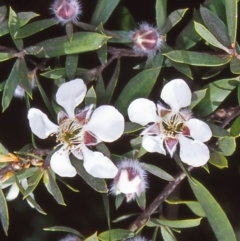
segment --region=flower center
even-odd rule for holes
[[[173,137],[173,138],[182,133],[184,126],[184,122],[181,117],[177,114],[168,114],[163,118],[161,123],[160,124],[160,128],[163,133],[168,137]]]

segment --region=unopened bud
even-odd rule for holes
[[[146,23],[141,23],[140,25],[139,23],[139,28],[134,31],[130,31],[130,37],[134,44],[133,47],[134,52],[139,55],[151,57],[155,55],[157,51],[162,47],[163,41],[159,32],[157,28],[150,25]]]
[[[117,195],[121,193],[125,194],[127,202],[128,202],[135,199],[135,195],[140,196],[145,190],[147,186],[146,173],[146,171],[142,168],[140,163],[136,160],[130,159],[125,159],[117,165],[119,170],[118,169],[118,174],[115,176],[114,181],[111,188],[111,193]]]
[[[82,241],[79,239],[80,238],[74,235],[67,235],[67,236],[59,240],[60,241]]]
[[[78,17],[82,12],[81,5],[78,1],[79,0],[55,0],[51,7],[52,10],[58,22],[64,25],[69,22],[73,22],[77,21]]]
[[[149,241],[145,238],[140,236],[136,236],[136,237],[128,239],[125,240],[127,241]]]

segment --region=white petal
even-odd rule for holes
[[[178,112],[181,108],[189,106],[191,102],[191,97],[192,95],[190,89],[186,83],[186,82],[181,79],[174,79],[166,84],[163,88],[161,93],[161,97],[171,108],[173,112]]]
[[[83,164],[85,169],[88,173],[94,177],[99,178],[114,178],[116,175],[118,171],[117,167],[114,165],[112,161],[101,153],[99,152],[94,152],[90,150],[85,146],[82,146],[82,150],[84,159],[84,163]]]
[[[120,137],[123,133],[124,129],[124,119],[122,115],[117,109],[112,106],[107,105],[103,105],[103,106],[98,107],[93,113],[90,120],[86,126],[87,130],[88,130],[94,134],[101,140],[106,142],[110,142],[114,141]]]
[[[86,94],[87,88],[85,84],[82,79],[76,79],[65,83],[60,86],[56,94],[56,99],[57,103],[63,107],[67,113],[69,117],[74,117],[74,111],[75,107],[79,105],[83,100]]]
[[[128,114],[130,121],[143,125],[145,125],[151,122],[157,122],[159,121],[159,117],[156,112],[157,110],[155,103],[147,99],[143,98],[138,98],[140,99],[137,99],[132,102],[131,103],[128,108]]]
[[[207,124],[200,120],[196,119],[191,119],[187,121],[183,124],[185,125],[189,128],[191,137],[196,140],[203,142],[207,141],[211,138],[212,134],[212,132],[210,128]]]
[[[48,119],[47,115],[38,109],[34,108],[31,108],[28,112],[28,116],[30,128],[31,128],[32,132],[40,138],[43,139],[47,138],[50,134],[57,132],[59,127],[53,123]]]
[[[76,170],[72,165],[70,161],[68,151],[66,150],[66,146],[62,146],[59,150],[54,153],[51,158],[50,163],[52,170],[57,174],[62,177],[72,177],[76,175]]]
[[[13,199],[17,198],[18,194],[19,194],[19,190],[17,184],[15,183],[13,183],[9,190],[7,195],[6,196],[6,200],[8,201],[15,200]]]
[[[163,145],[163,140],[164,140],[162,135],[157,135],[159,136],[143,136],[142,145],[145,150],[152,153],[153,152],[157,152],[166,155],[166,152]]]
[[[183,162],[186,163],[191,166],[198,167],[203,165],[206,164],[210,157],[209,150],[205,144],[196,140],[192,140],[188,138],[183,136],[179,136],[180,150],[180,157]]]

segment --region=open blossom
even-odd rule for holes
[[[171,108],[165,108],[162,104],[157,104],[147,99],[142,98],[134,100],[129,106],[128,111],[129,119],[144,126],[150,124],[140,133],[143,137],[142,142],[142,146],[149,152],[157,152],[166,155],[165,147],[170,154],[172,156],[179,144],[180,149],[180,153],[179,153],[181,160],[189,165],[196,167],[204,165],[209,160],[209,149],[203,142],[207,141],[211,138],[212,133],[208,125],[202,121],[192,117],[191,111],[185,108],[191,104],[191,92],[187,84],[181,79],[174,79],[165,85],[161,93],[161,99]]]
[[[75,114],[75,107],[79,105],[84,99],[87,89],[82,79],[75,79],[60,86],[56,94],[56,102],[63,107],[65,111],[60,111],[58,114],[58,125],[52,123],[44,113],[38,109],[34,108],[31,108],[28,113],[29,122],[32,132],[40,138],[43,139],[47,138],[50,134],[55,134],[60,147],[52,156],[50,162],[51,167],[54,172],[61,176],[72,177],[76,175],[76,170],[72,165],[69,158],[69,154],[71,153],[79,159],[83,160],[83,165],[86,171],[94,177],[103,178],[112,178],[116,175],[118,170],[111,160],[99,152],[88,149],[102,141],[107,142],[111,142],[116,140],[122,135],[124,128],[124,118],[114,107],[107,105],[100,106],[93,111],[93,105],[88,106],[79,112]]]
[[[111,193],[117,195],[121,193],[125,194],[127,201],[128,202],[135,199],[135,195],[140,196],[146,190],[147,184],[146,176],[147,176],[146,172],[141,166],[141,165],[138,160],[128,159],[124,159],[124,160],[120,162],[117,166],[118,166],[118,173],[115,177],[111,188]]]

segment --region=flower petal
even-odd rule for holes
[[[67,113],[69,117],[74,117],[74,111],[75,107],[79,105],[83,100],[86,94],[87,88],[85,84],[82,79],[76,79],[65,83],[60,86],[56,94],[56,99],[57,103],[63,107]]]
[[[198,167],[203,165],[206,164],[210,157],[209,150],[205,144],[196,140],[192,140],[188,138],[181,135],[180,137],[179,135],[180,151],[180,157],[183,162],[186,163],[191,166]]]
[[[93,133],[94,134],[101,140],[106,142],[110,142],[114,141],[120,137],[123,133],[124,129],[124,119],[122,115],[117,109],[112,106],[107,105],[103,105],[103,106],[98,107],[93,113],[90,120],[87,124],[86,129]]]
[[[48,119],[47,115],[38,109],[34,108],[31,108],[28,112],[28,116],[30,128],[31,128],[32,132],[40,138],[43,139],[47,138],[50,134],[57,132],[59,127],[53,123]]]
[[[191,137],[196,140],[203,142],[208,141],[212,136],[212,132],[209,126],[204,122],[200,120],[196,119],[191,119],[187,121],[183,124],[189,128]]]
[[[152,153],[153,152],[157,152],[166,155],[166,152],[163,145],[163,141],[164,139],[162,135],[157,135],[159,136],[143,136],[142,145],[145,150]]]
[[[128,108],[128,114],[130,121],[143,125],[145,125],[151,122],[157,122],[159,121],[159,117],[156,112],[157,110],[155,103],[147,99],[143,98],[138,98],[140,99],[137,99],[132,102],[131,103]]]
[[[114,165],[112,161],[101,153],[99,152],[94,152],[90,150],[85,146],[83,145],[82,149],[84,160],[84,164],[83,162],[84,167],[88,173],[94,177],[99,178],[114,178],[116,175],[118,171],[117,167]]]
[[[50,163],[52,170],[57,174],[62,177],[72,177],[76,175],[77,174],[76,170],[72,165],[70,161],[68,152],[65,145],[63,145],[60,149],[53,154],[51,158]]]
[[[19,193],[19,189],[16,183],[13,183],[8,192],[6,196],[6,200],[9,201],[14,200],[16,197],[17,199],[17,197]]]
[[[186,83],[186,82],[181,79],[174,79],[166,84],[163,88],[161,94],[161,96],[162,100],[170,106],[173,112],[178,112],[181,108],[189,106],[191,102],[191,97],[192,95],[190,89]]]

